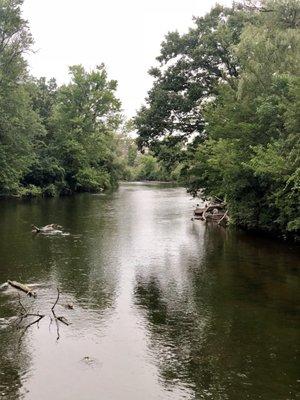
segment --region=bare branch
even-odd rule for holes
[[[70,325],[70,324],[67,319],[63,316],[59,316],[58,318],[57,316],[57,320],[58,320],[68,326]]]
[[[20,305],[22,309],[25,313],[26,315],[27,313],[27,311],[23,304],[22,305],[20,293],[18,293],[18,300]]]
[[[224,219],[228,220],[228,210],[226,210],[226,211],[222,217],[218,222],[218,224],[219,226]]]
[[[53,311],[58,302],[60,296],[60,292],[58,286],[57,289],[57,296],[56,300],[51,309],[53,313]]]

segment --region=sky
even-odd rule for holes
[[[204,15],[217,2],[214,0],[79,0],[25,0],[23,8],[23,15],[28,22],[35,41],[34,52],[27,56],[31,73],[37,77],[44,76],[48,78],[55,77],[60,85],[69,81],[68,66],[81,63],[85,68],[91,69],[104,61],[110,78],[118,81],[118,96],[121,100],[124,114],[128,117],[133,116],[143,103],[152,82],[147,72],[151,66],[155,65],[155,58],[159,55],[161,43],[168,32],[176,30],[182,33],[187,31],[189,27],[193,26],[192,17]],[[232,0],[218,0],[219,4],[230,5]]]

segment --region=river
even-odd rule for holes
[[[292,400],[300,398],[299,343],[300,266],[299,249],[295,246],[191,220],[194,203],[183,189],[165,185],[123,184],[115,193],[95,195],[84,194],[66,198],[24,201],[0,201],[0,285],[9,279],[35,285],[36,299],[21,295],[21,301],[27,310],[46,315],[41,321],[25,330],[26,321],[19,323],[16,317],[22,313],[17,291],[3,286],[0,293],[0,398],[7,400],[169,400],[194,399],[231,400]],[[64,227],[65,235],[35,235],[30,232],[30,224],[43,225],[56,221]],[[57,296],[57,286],[61,293],[55,310],[57,315],[65,317],[71,324],[55,323],[51,310]]]

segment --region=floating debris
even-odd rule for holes
[[[72,303],[68,303],[65,305],[67,309],[69,309],[73,310],[74,308],[74,304]]]

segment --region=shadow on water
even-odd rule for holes
[[[12,279],[34,285],[38,295],[36,300],[20,296],[26,308],[46,315],[39,324],[31,327],[23,334],[13,323],[20,312],[16,291],[10,289],[0,290],[0,400],[68,399],[149,400],[213,399],[218,400],[262,399],[267,400],[294,400],[300,397],[297,358],[299,354],[299,249],[293,246],[224,229],[190,220],[193,204],[183,189],[155,183],[151,185],[139,184],[125,184],[115,193],[103,195],[80,195],[68,198],[26,202],[8,201],[0,203],[0,283]],[[30,228],[31,223],[41,226],[54,222],[61,224],[68,236],[31,235]],[[61,325],[59,341],[54,324],[49,318],[58,287],[62,290],[57,312],[71,322],[70,326]],[[74,310],[66,309],[66,303],[74,303]]]
[[[180,257],[180,268],[187,276],[183,290],[174,279],[157,274],[156,265],[148,265],[147,271],[137,276],[134,292],[135,303],[147,319],[151,340],[150,347],[159,368],[162,381],[169,388],[178,385],[185,387],[192,394],[190,398],[224,400],[245,399],[293,399],[300,398],[298,361],[300,352],[299,337],[299,307],[300,303],[299,280],[299,253],[296,247],[251,237],[241,232],[231,232],[213,225],[206,226],[205,231],[201,227],[193,225],[190,231],[203,242],[198,249],[198,256],[194,253]]]

